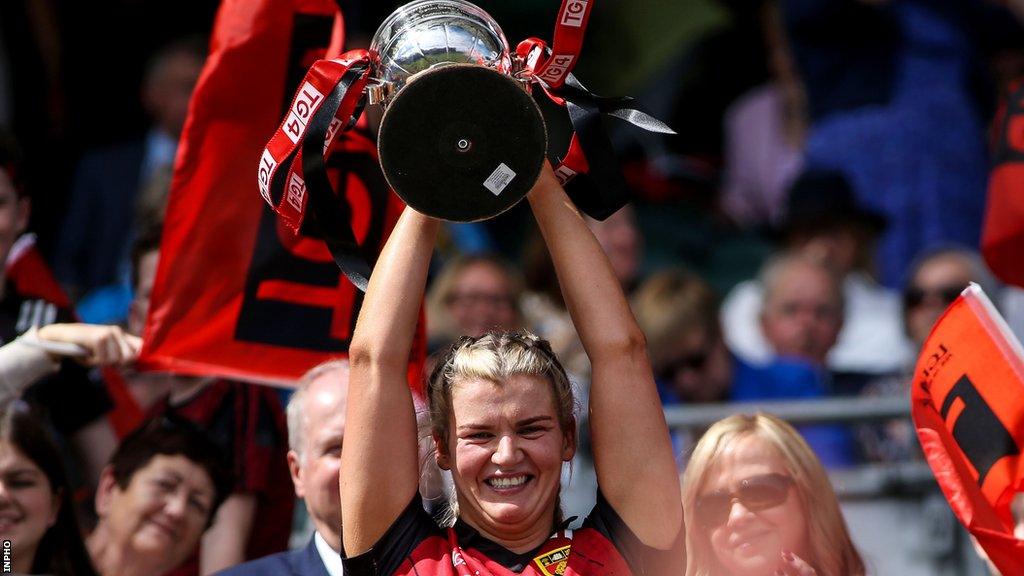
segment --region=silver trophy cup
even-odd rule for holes
[[[377,30],[370,47],[372,77],[367,89],[368,102],[385,107],[377,145],[385,179],[405,202],[418,211],[446,220],[467,222],[487,219],[507,210],[523,198],[536,181],[545,158],[547,135],[541,112],[529,93],[529,81],[520,77],[521,63],[512,56],[505,36],[493,18],[477,6],[462,0],[419,0],[396,9]]]

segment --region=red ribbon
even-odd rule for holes
[[[341,103],[331,122],[323,148],[324,158],[329,155],[338,134],[350,128],[354,123],[356,110],[369,77],[368,54],[366,50],[352,50],[334,59],[316,61],[306,74],[292,101],[288,114],[265,148],[259,164],[258,179],[261,194],[293,231],[298,231],[304,217],[308,200],[307,190],[302,171],[302,146],[314,116],[348,71],[359,63],[365,66],[363,73],[344,95]],[[280,166],[287,166],[287,172],[279,172]]]

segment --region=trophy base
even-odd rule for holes
[[[545,159],[547,136],[541,112],[531,96],[513,79],[497,71],[471,64],[455,64],[435,68],[414,76],[395,97],[384,113],[378,139],[379,159],[388,183],[407,204],[422,213],[450,221],[465,222],[484,220],[500,214],[520,201],[536,182]]]

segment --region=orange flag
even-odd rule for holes
[[[978,541],[996,567],[1005,575],[1024,574],[1024,540],[1014,539],[1010,505],[1015,493],[1024,490],[1024,458],[1020,455],[1024,442],[1024,350],[981,289],[972,283],[946,311],[934,327],[923,348],[916,367],[911,395],[913,418],[925,456],[956,516]]]

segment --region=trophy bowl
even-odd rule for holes
[[[498,24],[483,10],[464,0],[419,0],[396,9],[375,33],[369,50],[374,82],[368,91],[369,101],[384,106],[378,141],[379,160],[388,183],[405,202],[418,211],[450,221],[465,222],[488,219],[507,210],[521,200],[537,180],[547,149],[547,134],[542,115],[528,90],[528,84],[518,79],[507,41]]]

